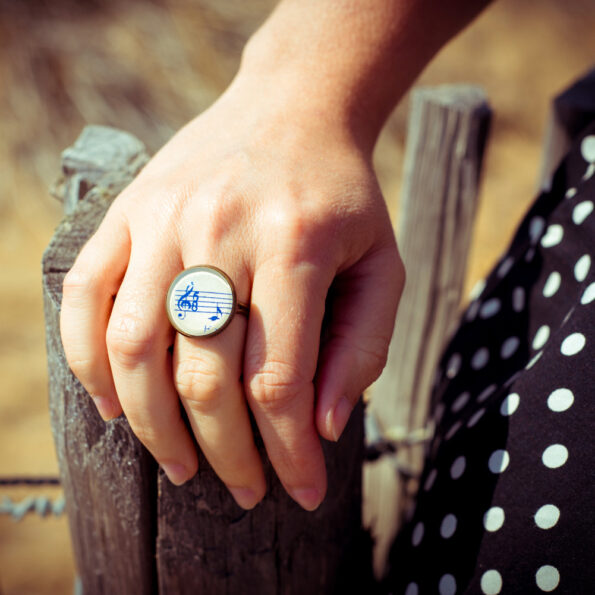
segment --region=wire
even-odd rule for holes
[[[35,477],[31,476],[32,477],[21,476],[23,477],[0,477],[0,486],[11,486],[26,485],[30,486],[53,485],[60,485],[60,477],[43,477],[39,476]]]

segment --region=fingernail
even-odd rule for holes
[[[249,488],[244,488],[237,487],[233,488],[228,489],[239,506],[245,509],[251,509],[255,507],[258,502],[255,492]]]
[[[178,486],[183,484],[188,478],[188,472],[185,467],[181,464],[173,463],[162,463],[161,467],[166,474],[171,483]]]
[[[291,491],[291,496],[305,509],[309,511],[313,511],[318,508],[321,502],[321,498],[320,491],[315,488],[296,488]]]
[[[114,409],[111,400],[107,398],[99,396],[91,395],[94,403],[100,415],[104,421],[109,421],[115,417],[113,410]]]
[[[353,409],[352,403],[345,397],[341,397],[335,406],[332,417],[331,428],[331,434],[334,440],[338,441],[341,435],[344,430]]]

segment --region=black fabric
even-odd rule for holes
[[[455,593],[566,593],[575,595],[595,592],[594,532],[595,528],[595,445],[592,437],[595,426],[595,378],[594,267],[592,262],[595,232],[595,122],[578,136],[571,151],[556,173],[551,190],[541,195],[525,217],[508,251],[486,280],[485,287],[469,306],[456,333],[442,359],[432,402],[436,431],[429,449],[413,518],[400,533],[391,551],[387,591],[394,593],[451,595]]]

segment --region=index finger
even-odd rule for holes
[[[315,374],[327,286],[320,268],[308,263],[301,263],[296,266],[268,265],[256,271],[253,284],[251,309],[246,344],[244,371],[246,394],[263,439],[270,460],[287,492],[306,510],[315,510],[326,494],[326,475],[323,453],[314,422],[314,390],[313,379]]]

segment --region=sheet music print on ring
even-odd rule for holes
[[[192,282],[187,285],[186,290],[175,290],[174,294],[176,303],[175,311],[177,318],[184,319],[188,313],[194,313],[205,314],[211,322],[220,319],[223,314],[231,314],[233,306],[233,296],[231,292],[224,292],[204,291],[194,290],[194,283]]]
[[[167,302],[168,315],[172,324],[178,331],[190,336],[204,336],[217,333],[226,326],[235,312],[236,305],[235,296],[231,282],[225,274],[217,269],[205,266],[188,268],[176,277],[168,293]]]

